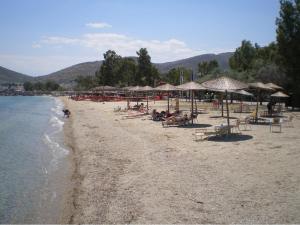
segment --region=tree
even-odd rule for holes
[[[200,74],[200,76],[203,76],[213,72],[213,71],[218,69],[219,67],[219,65],[217,60],[212,60],[210,61],[204,61],[198,64],[198,71]]]
[[[119,76],[119,81],[118,81],[120,86],[129,86],[136,85],[136,73],[137,69],[136,62],[131,58],[122,58],[122,60],[121,60],[118,74]]]
[[[25,91],[33,91],[33,84],[30,82],[28,81],[24,83],[23,86]]]
[[[118,83],[118,73],[120,64],[121,56],[117,55],[115,51],[109,50],[105,53],[104,54],[104,60],[101,66],[99,71],[96,72],[96,75],[99,85],[108,85],[113,86]]]
[[[293,92],[293,103],[298,106],[300,106],[300,0],[281,0],[280,3],[281,4],[279,17],[276,21],[277,27],[277,35],[278,51],[281,58],[281,66],[285,69],[288,79],[288,83],[287,88]]]
[[[192,70],[187,69],[183,67],[177,67],[179,68],[174,68],[170,70],[169,71],[166,75],[166,81],[171,84],[175,85],[179,85],[180,83],[180,76],[182,73],[183,77],[183,83],[184,83],[190,80],[190,77],[192,73]]]
[[[233,55],[229,60],[229,64],[231,68],[232,69],[240,71],[243,71],[252,69],[253,63],[254,58],[255,60],[256,54],[256,48],[252,45],[250,41],[243,40],[240,47],[236,49],[235,53]]]
[[[92,88],[97,86],[97,82],[95,77],[91,76],[78,76],[75,80],[76,84],[76,88],[74,89],[79,90],[90,90]]]
[[[47,80],[44,84],[44,90],[49,91],[57,91],[59,89],[60,85],[57,83],[51,80]]]
[[[158,78],[158,71],[154,69],[152,64],[151,62],[151,58],[148,53],[146,48],[141,48],[137,53],[138,57],[138,61],[137,72],[136,80],[137,84],[142,85],[147,85],[152,86],[154,85],[154,81]]]
[[[44,91],[45,90],[45,86],[44,83],[40,82],[36,82],[35,84],[34,82],[33,89],[39,91]]]

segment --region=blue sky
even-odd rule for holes
[[[129,56],[136,55],[136,50],[145,46],[148,50],[153,62],[166,62],[206,53],[217,53],[235,50],[240,44],[242,40],[246,39],[263,46],[268,44],[276,39],[276,28],[275,21],[279,11],[279,0],[273,0],[140,0],[0,0],[0,25],[1,29],[0,42],[0,65],[32,76],[44,75],[77,63],[103,59],[103,53],[109,49],[113,49],[122,56]]]

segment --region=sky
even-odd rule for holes
[[[254,43],[264,46],[276,40],[276,26],[275,21],[279,13],[279,0],[0,0],[0,66],[8,68],[32,76],[45,75],[75,64],[90,61],[102,60],[105,52],[110,49],[122,56],[136,56],[136,52],[141,48],[147,48],[153,62],[158,63],[172,61],[208,53],[219,53],[233,51],[240,46],[242,40],[249,40]]]

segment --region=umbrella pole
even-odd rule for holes
[[[221,104],[222,114],[221,114],[223,118],[224,116],[224,112],[223,114],[224,109],[223,104],[223,93],[221,93]],[[227,95],[227,94],[226,93],[226,95]]]
[[[229,113],[228,101],[227,96],[227,90],[225,91],[226,95],[226,102],[227,116],[228,131],[228,136],[230,133],[230,128]]]
[[[259,97],[259,91],[257,88],[257,101],[256,108],[255,119],[255,123],[259,122],[258,121],[258,111]]]
[[[192,111],[191,115],[192,121],[192,126],[193,124],[193,107],[194,103],[193,105],[194,101],[194,93],[192,89],[191,93],[192,97]]]
[[[169,112],[169,92],[167,92],[168,98],[168,114]]]
[[[148,92],[146,92],[147,96],[147,114],[148,112]]]

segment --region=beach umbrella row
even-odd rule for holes
[[[219,92],[224,92],[226,97],[227,121],[228,126],[230,126],[229,116],[228,97],[227,99],[228,93],[233,93],[250,96],[254,95],[244,90],[249,88],[256,89],[257,93],[257,104],[256,111],[258,111],[259,94],[261,90],[269,91],[273,91],[277,89],[284,89],[276,84],[270,83],[266,84],[259,82],[247,84],[237,80],[227,77],[223,76],[218,78],[207,81],[201,84],[192,81],[178,86],[174,86],[170,84],[166,84],[153,88],[149,86],[142,87],[138,86],[132,87],[128,89],[131,91],[140,92],[145,91],[143,92],[154,91],[163,91],[168,93],[168,112],[169,110],[169,92],[172,91],[188,90],[191,91],[192,103],[192,114],[193,116],[194,100],[194,90],[207,90]],[[270,96],[275,97],[280,97],[284,98],[289,96],[281,92],[278,92]],[[147,97],[147,110],[148,108],[148,95]],[[230,132],[230,129],[227,130]]]

